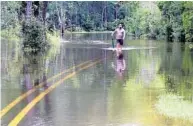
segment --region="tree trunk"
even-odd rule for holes
[[[38,18],[39,15],[40,3],[39,1],[35,1],[31,4],[33,5],[32,9],[33,7],[33,13],[36,18]]]
[[[60,8],[61,14],[61,27],[62,39],[64,37],[64,33],[65,25],[65,13],[64,15],[62,4]]]
[[[43,1],[43,10],[42,14],[43,20],[44,26],[45,24],[46,16],[46,12],[48,4],[48,1]]]
[[[102,10],[102,20],[101,27],[104,28],[104,19],[105,17],[105,22],[106,20],[106,13],[104,17],[104,12],[105,11],[106,12],[107,5],[105,3],[105,5]]]
[[[106,2],[105,15],[105,27],[107,30],[107,2]]]
[[[26,12],[26,20],[29,20],[31,16],[32,6],[32,1],[27,1]]]
[[[56,2],[56,6],[58,18],[60,29],[61,36],[63,36],[63,32],[64,30],[62,24],[61,18],[58,6],[57,5],[57,0]]]
[[[117,20],[118,11],[118,7],[116,5],[116,9],[115,12],[116,10],[115,15],[115,19]]]

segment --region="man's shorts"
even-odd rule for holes
[[[120,43],[118,44],[123,45],[123,39],[117,39],[117,43]]]

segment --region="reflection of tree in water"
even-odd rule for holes
[[[112,122],[119,122],[126,123],[131,121],[141,122],[148,125],[157,124],[164,125],[168,125],[175,126],[180,125],[178,126],[184,125],[191,126],[191,123],[181,118],[176,121],[174,118],[168,118],[167,114],[166,116],[161,115],[155,110],[154,106],[158,99],[158,96],[168,92],[180,95],[185,100],[191,101],[193,93],[192,87],[190,83],[186,84],[187,80],[184,76],[183,77],[180,69],[182,62],[181,48],[180,44],[173,43],[172,47],[172,51],[168,52],[162,48],[151,52],[151,50],[147,51],[131,51],[127,53],[131,54],[129,56],[128,64],[129,70],[128,70],[131,75],[127,81],[127,85],[123,88],[118,82],[114,82],[113,86],[109,90],[109,106],[108,104],[109,110],[109,120]],[[186,109],[186,116],[191,114],[192,110],[189,104],[183,104],[185,109],[186,105],[189,109]],[[146,79],[150,80],[146,83],[150,86],[146,87],[144,85],[144,81],[142,81]],[[176,112],[184,113],[180,110]],[[136,81],[137,77],[140,81]],[[189,78],[188,80],[191,81],[193,80]],[[145,115],[142,118],[141,115]],[[187,75],[189,77],[192,75]],[[181,104],[177,105],[180,106]]]
[[[173,73],[174,70],[178,70],[180,67],[182,61],[181,50],[181,44],[176,42],[172,43],[174,44],[168,43],[169,44],[164,43],[163,50],[161,52],[161,60],[160,73],[162,70],[162,72],[166,70],[167,70],[167,72]]]
[[[154,53],[153,55],[153,50],[149,49],[151,50],[139,50],[129,51],[128,54],[128,61],[127,65],[129,74],[131,74],[130,78],[135,78],[136,82],[136,84],[143,83],[143,86],[147,86],[146,87],[150,86],[150,83],[156,79],[157,75],[156,76],[157,68],[158,68],[160,64],[160,60],[158,56],[158,54]],[[156,61],[155,59],[156,57]]]
[[[185,49],[183,57],[183,61],[182,66],[183,73],[184,75],[188,75],[193,74],[193,61],[192,57],[193,57],[191,54],[191,51],[188,45],[187,46],[186,44]]]
[[[69,57],[70,62],[72,62],[72,66],[74,66],[86,61],[91,60],[93,60],[97,58],[102,58],[101,51],[102,50],[92,49],[83,49],[79,48],[75,49],[76,48],[68,50],[72,53],[68,53],[70,54]],[[95,83],[94,79],[95,81],[96,79],[96,75],[99,75],[99,70],[96,70],[98,65],[94,65],[96,66],[92,66],[92,69],[87,69],[86,71],[88,72],[85,72],[90,74],[83,74],[77,75],[71,79],[73,82],[74,87],[78,88],[82,85],[79,84],[85,84],[80,82],[83,78],[85,78],[87,79],[86,85],[90,84],[93,85],[90,83]],[[73,72],[76,72],[78,69],[74,67],[73,68]],[[81,73],[85,73],[84,71]],[[101,79],[99,78],[98,78],[99,80]]]
[[[171,62],[170,67],[171,71],[177,69],[179,69],[182,62],[182,53],[181,48],[182,44],[178,42],[174,42],[172,45],[172,49],[171,60],[170,64]]]
[[[75,125],[79,124],[88,125],[93,122],[95,122],[95,124],[100,125],[104,124],[105,120],[106,112],[106,92],[103,87],[105,84],[103,86],[104,78],[104,73],[102,64],[97,64],[87,69],[82,71],[64,82],[64,83],[65,84],[56,90],[60,90],[66,94],[62,96],[60,91],[57,96],[58,99],[62,99],[62,102],[60,101],[59,108],[56,107],[55,109],[58,109],[59,113],[61,112],[63,116],[58,116],[58,114],[56,115],[58,120],[62,120],[66,119],[71,120],[64,123],[67,125]],[[68,57],[68,61],[72,63],[71,65],[75,64],[76,65],[80,63],[84,62],[88,60],[92,60],[96,58],[100,58],[102,57],[101,52],[101,50],[91,49],[85,49],[78,48],[74,49],[68,49],[69,53]],[[75,72],[79,69],[73,69],[74,73]],[[69,114],[64,114],[64,113],[68,113]],[[62,111],[61,109],[62,106]]]
[[[4,56],[2,63],[3,64],[5,72],[2,76],[5,79],[2,81],[7,80],[9,80],[9,82],[7,81],[3,82],[6,86],[7,87],[17,87],[21,86],[17,83],[19,81],[20,84],[23,85],[23,79],[26,74],[29,74],[30,78],[33,84],[35,80],[37,84],[38,83],[42,80],[37,80],[42,78],[43,71],[44,72],[46,73],[48,67],[47,67],[53,59],[54,58],[57,51],[55,52],[54,53],[55,49],[51,49],[47,51],[49,52],[23,52],[22,53],[21,48],[18,44],[11,42],[6,42],[8,43],[3,42],[4,45],[5,43],[5,48],[2,52],[2,53]],[[27,73],[26,71],[27,69]],[[8,82],[7,84],[6,83],[7,82]]]
[[[165,77],[165,85],[168,92],[178,93],[177,92],[177,84],[175,82],[174,78],[171,76],[169,75]]]
[[[28,68],[27,68],[28,70],[28,74],[30,74],[32,78],[33,84],[34,86],[40,84],[38,83],[42,82],[43,73],[47,72],[46,71],[47,62],[49,65],[49,60],[46,60],[45,56],[44,55],[46,54],[42,53],[44,54],[36,52],[32,53],[32,52],[30,53],[24,53],[24,63],[27,64]]]
[[[161,94],[156,105],[157,110],[161,113],[167,116],[171,117],[181,119],[189,120],[193,122],[193,115],[191,115],[193,112],[192,107],[193,109],[193,105],[191,104],[193,95],[193,82],[192,71],[193,73],[192,65],[192,61],[191,56],[192,58],[191,52],[188,46],[187,45],[183,45],[175,42],[171,44],[166,44],[165,47],[170,48],[172,49],[168,52],[164,50],[164,51],[161,57],[162,57],[162,61],[161,66],[159,72],[159,74],[163,75],[165,79],[166,95]],[[191,125],[188,121],[186,125]]]
[[[173,44],[167,44],[165,45],[165,49],[162,53],[161,58],[162,56],[162,60],[161,65],[159,70],[159,74],[163,74],[165,78],[165,84],[167,91],[167,92],[171,92],[176,93],[184,97],[184,99],[191,100],[192,95],[193,97],[193,91],[192,93],[193,87],[193,80],[192,76],[193,72],[193,68],[192,64],[193,64],[192,58],[191,51],[187,45],[183,45],[179,43],[174,42]],[[164,51],[168,48],[171,47],[172,45],[171,52]]]

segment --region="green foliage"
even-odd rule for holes
[[[59,28],[59,15],[62,19],[63,18],[63,22],[65,22],[65,26],[67,27],[72,25],[73,26],[81,27],[83,30],[88,31],[95,30],[93,31],[110,30],[114,30],[115,27],[114,24],[117,20],[124,20],[127,16],[132,16],[132,12],[134,12],[137,8],[138,2],[116,2],[104,1],[106,2],[100,1],[94,1],[90,2],[80,1],[75,1],[73,2],[50,2],[49,6],[48,7],[48,12],[47,17],[49,24],[51,24],[55,26],[55,28]],[[61,17],[62,13],[63,13],[64,17]],[[116,18],[115,13],[117,13],[117,19]],[[56,12],[58,8],[59,12]],[[60,11],[61,9],[62,11],[61,13]],[[117,12],[116,10],[117,7]],[[112,24],[113,26],[110,25]]]
[[[3,1],[1,3],[1,29],[11,29],[17,27],[18,21],[17,12],[20,6],[20,2],[12,1],[13,2]]]
[[[122,24],[124,28],[125,26],[125,22],[122,18],[122,20],[117,19],[119,20],[115,20],[114,22],[108,22],[107,24],[107,28],[106,29],[110,31],[111,31],[115,30],[118,24]]]
[[[107,28],[106,29],[110,31],[113,31],[116,27],[118,25],[114,22],[108,22],[107,24]]]
[[[165,38],[169,41],[179,41],[183,42],[187,41],[192,42],[193,40],[193,2],[177,1],[170,1],[148,2],[144,2],[126,1],[122,2],[114,1],[67,1],[60,2],[54,1],[48,3],[48,6],[44,6],[43,2],[36,1],[38,2],[32,2],[31,10],[28,8],[30,14],[27,16],[35,17],[36,20],[39,20],[40,25],[44,25],[47,30],[54,32],[55,30],[84,31],[103,31],[107,30],[111,31],[115,29],[119,23],[123,23],[126,30],[128,34],[136,35],[134,37],[141,37],[155,39],[163,39]],[[1,2],[2,6],[1,7],[1,30],[2,28],[1,37],[8,38],[11,34],[15,38],[20,35],[19,24],[26,20],[26,9],[27,5],[26,2],[17,2]],[[36,43],[30,44],[24,46],[29,46],[35,47]],[[40,33],[45,36],[45,32]],[[42,41],[45,41],[45,37],[43,37]],[[37,37],[38,40],[42,37]]]
[[[48,43],[52,46],[57,46],[57,48],[60,44],[60,43],[59,40],[60,42],[60,37],[58,32],[52,32],[54,33],[46,32],[46,36]]]
[[[190,48],[188,44],[189,43],[186,43],[185,48],[184,54],[183,57],[182,69],[184,70],[184,73],[189,73],[193,72],[193,65],[192,61]]]
[[[183,27],[185,31],[185,36],[187,41],[192,42],[193,42],[193,8],[192,10],[193,6],[193,2],[187,1],[189,2],[184,2],[184,11],[182,16],[183,22]]]
[[[127,18],[125,23],[126,25],[127,31],[134,34],[137,37],[142,37],[151,38],[158,39],[156,38],[161,38],[162,35],[160,31],[161,25],[161,21],[160,23],[161,16],[160,12],[157,7],[156,4],[152,4],[151,7],[154,9],[148,9],[150,8],[145,6],[142,3],[138,5],[138,8],[134,9],[136,10],[131,13],[133,13],[132,16],[131,16]],[[147,2],[146,4],[148,4]]]
[[[20,28],[19,21],[17,16],[17,12],[20,6],[20,2],[12,1],[13,2],[2,1],[1,4],[1,37],[9,40],[12,41],[12,40],[17,41],[19,40],[20,32]]]
[[[86,31],[94,30],[93,29],[93,20],[92,22],[90,18],[88,18],[87,21],[85,21],[82,25],[83,29]]]
[[[47,45],[48,45],[46,41],[45,30],[45,29],[42,23],[34,19],[28,21],[26,21],[23,23],[22,30],[23,38],[24,38],[23,42],[24,48],[29,48],[37,50],[44,50]]]
[[[178,1],[174,2],[175,1],[170,2],[166,1],[161,1],[163,2],[158,2],[158,6],[160,10],[162,13],[162,21],[163,19],[165,23],[164,27],[166,27],[166,35],[168,40],[171,41],[179,41],[183,42],[186,41],[192,41],[192,37],[191,30],[193,26],[192,27],[193,17],[193,12],[192,10],[193,6],[193,2],[182,2]]]
[[[17,25],[15,28],[3,29],[0,31],[1,35],[1,37],[10,41],[17,41],[21,40],[21,37],[20,32],[21,28],[20,25]]]

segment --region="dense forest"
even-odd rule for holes
[[[54,36],[57,38],[59,34],[62,35],[66,32],[74,32],[107,31],[111,31],[115,29],[118,23],[122,23],[128,34],[138,38],[142,38],[159,39],[170,41],[189,42],[193,42],[193,2],[189,1],[168,1],[152,2],[128,1],[122,2],[116,1],[110,2],[112,1],[67,1],[61,2],[53,1],[28,1],[24,2],[20,1],[11,1],[7,2],[1,2],[1,38],[17,39],[24,38],[24,46],[36,47],[39,46],[38,48],[45,47],[46,43],[45,40]]]

